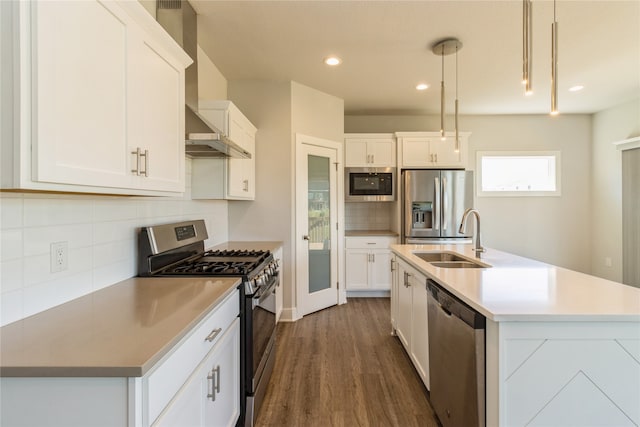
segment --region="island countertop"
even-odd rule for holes
[[[563,268],[489,248],[477,259],[471,245],[391,245],[392,251],[425,275],[434,280],[456,296],[489,319],[496,321],[640,321],[640,289],[630,286]],[[444,268],[436,267],[416,256],[415,252],[434,252],[438,251],[455,252],[467,258],[491,265],[489,268]]]
[[[131,278],[0,328],[0,376],[7,377],[138,377],[143,375],[166,354],[195,326],[228,295],[236,289],[240,282],[240,278],[185,278],[164,277],[160,278]]]

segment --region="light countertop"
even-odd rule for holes
[[[488,248],[479,261],[493,266],[489,268],[472,269],[439,268],[417,257],[413,252],[446,251],[455,252],[477,261],[471,245],[391,245],[392,251],[430,278],[436,281],[459,298],[488,318],[497,321],[640,321],[640,289],[604,279]]]
[[[398,237],[398,233],[388,230],[345,230],[345,237],[366,237],[375,236],[394,237]]]
[[[222,250],[268,250],[273,252],[282,247],[283,243],[280,241],[229,241],[212,247],[209,249]]]
[[[129,279],[0,328],[0,377],[138,377],[143,375],[173,347],[217,305],[240,284],[239,278],[183,278],[164,277],[160,278],[133,278]]]

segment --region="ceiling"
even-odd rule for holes
[[[533,0],[533,95],[525,97],[522,83],[522,0],[486,1],[231,1],[190,0],[199,15],[198,43],[228,80],[246,79],[291,80],[344,99],[346,114],[435,114],[440,112],[440,89],[442,58],[431,51],[431,45],[444,38],[456,37],[464,44],[458,55],[458,96],[461,114],[545,114],[550,110],[551,25],[553,18],[553,1]],[[640,96],[640,1],[610,1],[560,0],[556,5],[559,38],[558,103],[561,114],[597,112]],[[447,111],[452,111],[455,97],[455,55],[444,56]],[[323,64],[323,57],[336,54],[344,61],[341,65],[331,68]],[[431,87],[421,93],[414,88],[421,81]],[[583,91],[571,93],[568,89],[575,85],[584,85]]]

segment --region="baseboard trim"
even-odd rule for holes
[[[293,322],[298,321],[300,317],[298,315],[297,310],[294,306],[294,308],[283,308],[278,321],[281,322]]]
[[[390,291],[386,290],[381,290],[379,291],[347,291],[347,298],[355,298],[359,297],[372,298],[370,297],[379,298],[390,298]]]

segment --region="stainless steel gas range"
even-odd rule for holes
[[[240,402],[241,412],[238,426],[252,426],[259,410],[271,375],[275,358],[276,321],[275,306],[275,295],[279,272],[279,266],[270,251],[234,250],[205,250],[204,241],[209,237],[203,219],[176,223],[145,227],[141,229],[138,242],[138,275],[143,276],[163,277],[188,276],[213,277],[220,276],[241,278],[240,292],[241,296],[240,307],[241,342]]]

